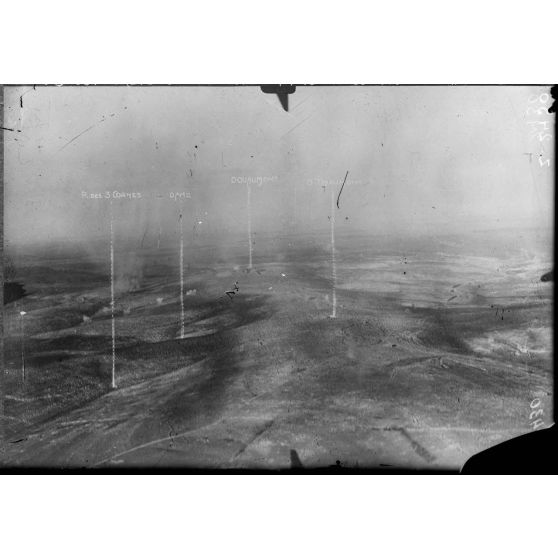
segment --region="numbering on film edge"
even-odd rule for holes
[[[524,115],[536,118],[536,120],[531,120],[526,123],[530,126],[529,139],[531,140],[536,137],[539,141],[541,145],[541,151],[545,151],[543,144],[546,140],[550,141],[553,137],[551,133],[546,133],[546,130],[550,130],[550,121],[540,119],[543,115],[548,114],[548,108],[546,105],[550,99],[550,95],[545,92],[531,95],[528,99],[528,106]],[[550,158],[544,157],[542,152],[537,157],[540,167],[550,167]],[[539,107],[532,105],[540,103]],[[543,90],[543,87],[539,87],[539,91]],[[542,129],[538,127],[542,125]]]
[[[532,410],[529,415],[530,424],[533,430],[535,430],[545,425],[544,421],[541,418],[535,418],[541,416],[545,413],[542,407],[540,407],[542,401],[538,398],[536,398],[531,401],[530,406]]]

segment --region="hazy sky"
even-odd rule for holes
[[[113,212],[121,230],[133,235],[175,232],[181,203],[171,199],[171,192],[189,193],[182,203],[186,227],[198,226],[200,234],[243,232],[247,219],[247,185],[235,183],[238,176],[263,182],[250,188],[253,231],[307,231],[328,227],[332,189],[336,199],[344,175],[349,172],[336,215],[338,227],[368,232],[434,231],[515,226],[551,226],[553,206],[552,187],[553,159],[549,167],[543,162],[553,154],[553,136],[529,137],[547,127],[553,135],[553,117],[539,108],[551,104],[536,87],[299,87],[290,98],[290,111],[285,113],[275,95],[261,93],[259,87],[6,87],[4,125],[22,132],[5,132],[5,232],[7,244],[68,238],[82,241],[106,234],[109,200],[90,197],[108,191],[140,193],[142,198],[112,200]]]

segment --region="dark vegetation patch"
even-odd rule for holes
[[[14,282],[4,282],[4,305],[5,305],[18,300],[22,298],[26,295],[26,291],[22,283]]]
[[[108,335],[81,335],[77,333],[64,336],[38,339],[27,337],[25,347],[26,377],[24,383],[21,371],[21,339],[17,334],[7,339],[5,360],[11,363],[11,370],[6,376],[6,393],[11,395],[8,414],[25,419],[33,426],[79,407],[110,391],[112,362],[112,337]],[[267,296],[248,298],[238,296],[232,301],[207,301],[197,304],[200,313],[191,323],[186,324],[187,330],[208,329],[207,325],[198,326],[199,320],[214,319],[208,335],[183,339],[170,339],[154,342],[141,341],[132,336],[116,335],[116,360],[117,384],[120,389],[188,366],[205,358],[210,374],[200,388],[205,394],[213,393],[212,397],[224,390],[227,382],[241,370],[235,366],[236,329],[271,315],[272,309],[266,304]],[[184,410],[178,388],[171,396],[168,412],[170,416]],[[173,325],[169,327],[169,336],[175,336],[178,326],[176,304],[167,312]],[[148,311],[143,319],[138,320],[137,328],[150,328]],[[48,325],[51,330],[60,325],[55,319]],[[76,319],[79,314],[81,323],[81,313],[75,312]],[[211,403],[204,402],[208,409]]]

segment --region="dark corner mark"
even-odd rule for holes
[[[555,424],[552,427],[528,433],[496,445],[471,457],[461,469],[461,473],[466,474],[552,474],[556,472],[558,462],[555,450],[557,438]]]
[[[339,203],[340,197],[344,187],[348,174],[349,171],[347,170],[345,177],[343,181],[343,183],[339,192],[337,200],[337,207],[339,210]]]
[[[554,279],[554,270],[552,270],[546,273],[541,276],[540,281],[545,282],[553,281]]]
[[[290,85],[281,84],[277,85],[260,85],[261,91],[267,94],[276,94],[278,97],[284,110],[288,112],[288,95],[294,93],[296,89],[296,85]]]
[[[558,111],[557,102],[558,104],[558,85],[555,85],[551,87],[550,92],[551,95],[554,100],[552,105],[549,107],[548,111],[549,113],[553,113]]]

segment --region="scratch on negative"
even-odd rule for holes
[[[66,148],[66,147],[77,139],[84,134],[89,131],[97,125],[105,121],[105,117],[98,122],[92,125],[74,137],[65,144],[59,149],[59,152]]]
[[[348,174],[349,171],[347,170],[346,174],[344,179],[340,190],[338,195],[337,202],[337,207],[339,210],[339,200],[345,184]]]
[[[66,147],[77,139],[84,134],[90,130],[98,124],[94,124],[83,131],[70,140],[59,149],[59,152],[66,148]]]
[[[147,447],[170,441],[173,442],[177,438],[185,437],[199,430],[199,428],[194,428],[162,438],[157,439],[138,445],[116,454],[111,457],[102,460],[94,464],[93,467],[97,467],[114,460],[120,457]],[[205,424],[204,428],[222,423],[225,419],[221,419],[206,425]]]
[[[297,124],[292,128],[280,137],[283,138],[301,125],[309,119],[312,115],[309,115],[309,116]]]
[[[231,461],[235,459],[240,455],[258,438],[268,430],[270,429],[274,422],[274,420],[270,420],[265,423],[263,427],[258,430],[248,442],[244,444],[242,448],[236,452],[234,456],[232,457]]]

